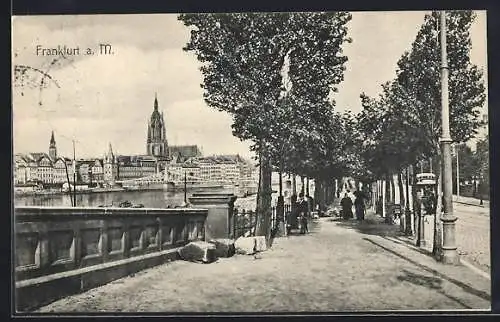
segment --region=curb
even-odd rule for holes
[[[466,205],[480,207],[485,208],[489,208],[489,204],[487,207],[484,203],[483,205],[470,203],[469,202],[459,201],[453,200],[453,202]]]
[[[476,267],[472,264],[460,256],[459,259],[459,263],[466,267],[478,275],[491,281],[491,275]],[[394,237],[390,237],[398,240],[403,241],[405,246],[419,252],[424,249],[408,243],[408,240],[406,240],[402,238]]]
[[[471,270],[475,272],[477,274],[491,281],[491,275],[476,267],[472,264],[462,258],[460,258],[460,263],[467,267]]]

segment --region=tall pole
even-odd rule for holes
[[[188,204],[187,203],[187,179],[186,170],[184,173],[184,205]]]
[[[441,139],[443,170],[442,182],[443,186],[443,200],[444,212],[441,218],[443,225],[443,253],[439,258],[443,263],[454,264],[458,263],[458,259],[457,248],[455,240],[455,223],[458,218],[453,215],[452,192],[452,169],[451,146],[452,140],[450,134],[449,113],[448,78],[448,72],[446,40],[446,17],[444,9],[440,15],[441,25],[441,82],[442,128],[442,135]]]
[[[456,149],[456,182],[457,200],[458,200],[460,196],[460,187],[459,162],[459,145],[455,145]]]
[[[73,148],[73,185],[74,183],[73,190],[73,204],[76,208],[76,155],[75,146],[75,142],[76,141],[72,140]]]
[[[410,182],[409,184],[410,178],[410,174],[409,167],[410,166],[406,167],[406,183],[405,196],[406,200],[405,207],[405,234],[407,235],[412,235],[411,218],[410,201],[409,196]]]

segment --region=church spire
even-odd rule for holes
[[[56,144],[54,136],[54,132],[52,130],[51,136],[49,148],[49,157],[54,161],[56,160],[57,156],[57,151]]]
[[[55,143],[54,132],[52,131],[50,142],[51,145],[55,145]]]
[[[156,112],[158,109],[158,105],[157,94],[155,91],[154,109]]]

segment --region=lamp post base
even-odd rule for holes
[[[454,265],[458,265],[460,262],[460,261],[456,248],[454,249],[444,249],[443,247],[442,253],[440,257],[440,262],[442,262],[444,264]]]
[[[406,208],[404,217],[405,219],[405,229],[404,231],[405,235],[410,236],[414,235],[413,234],[412,228],[411,225],[411,217],[412,215],[410,210]]]
[[[442,263],[455,265],[459,263],[459,256],[457,251],[457,247],[455,241],[455,223],[458,217],[452,216],[442,216],[441,220],[443,224],[443,243],[441,261]]]

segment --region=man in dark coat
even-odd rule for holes
[[[365,210],[364,197],[363,193],[359,191],[358,190],[355,194],[356,198],[354,202],[356,213],[356,219],[362,221],[360,220],[364,220],[364,214]]]
[[[352,210],[352,204],[353,206],[352,200],[348,195],[346,192],[345,195],[342,199],[341,202],[342,211],[342,215],[343,219],[348,219],[353,217]]]

